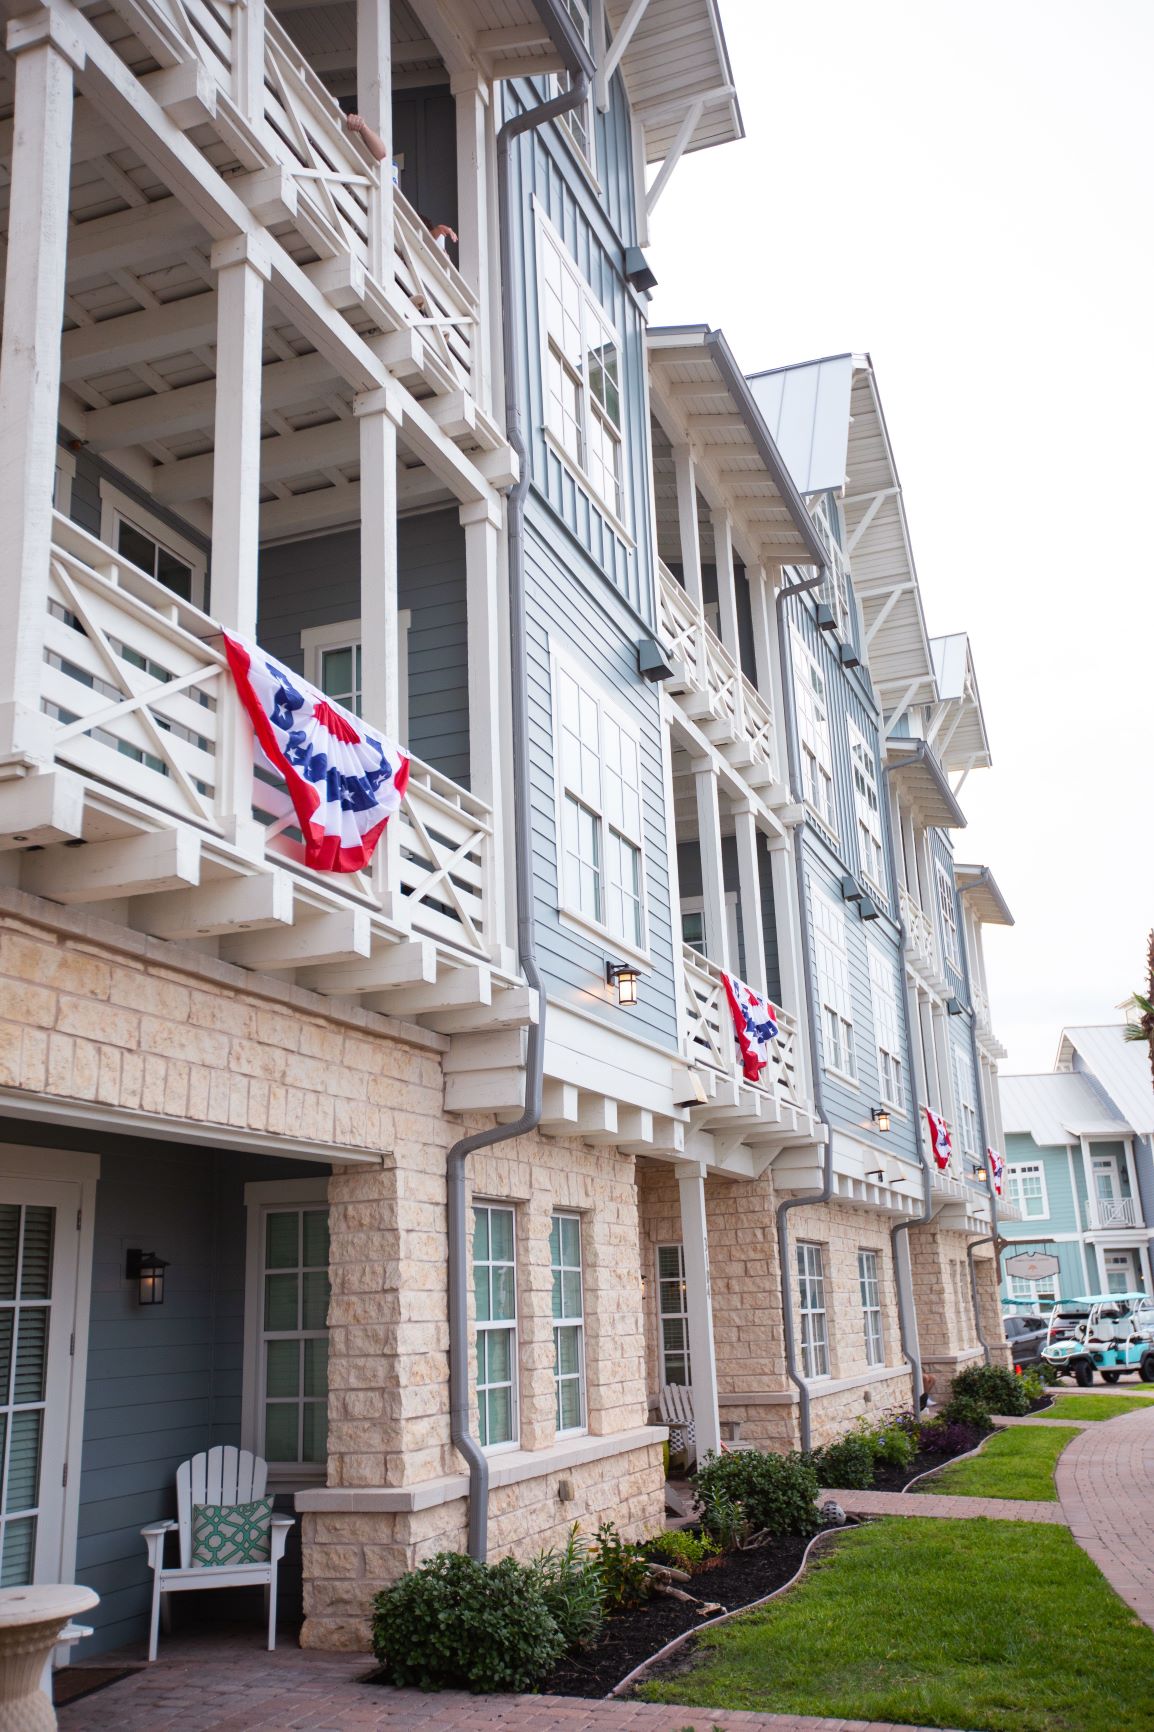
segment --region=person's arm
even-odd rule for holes
[[[385,162],[389,156],[388,148],[378,134],[372,129],[361,115],[357,113],[346,114],[346,127],[349,132],[360,136],[372,156],[379,162]]]

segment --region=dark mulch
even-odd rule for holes
[[[876,1468],[872,1489],[881,1491],[898,1492],[919,1475],[942,1465],[951,1458],[938,1453],[918,1452],[906,1468],[881,1465]],[[837,1496],[836,1489],[831,1495]]]

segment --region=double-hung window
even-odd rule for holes
[[[554,1370],[556,1394],[556,1423],[558,1434],[583,1430],[586,1424],[585,1369],[581,1226],[579,1216],[559,1213],[552,1217],[550,1237],[552,1284],[552,1313],[554,1325]]]
[[[956,900],[952,874],[938,861],[934,863],[945,955],[947,960],[957,971],[960,967],[960,955]]]
[[[957,1105],[957,1119],[963,1154],[976,1158],[979,1152],[979,1124],[974,1095],[973,1079],[970,1065],[963,1052],[955,1051],[954,1059]]]
[[[1011,1164],[1006,1171],[1006,1188],[1009,1201],[1016,1206],[1026,1218],[1047,1218],[1049,1213],[1045,1178],[1041,1162]]]
[[[879,1080],[880,1097],[883,1104],[899,1112],[905,1111],[905,1096],[902,1031],[897,994],[899,989],[894,962],[871,944],[869,951],[869,960]]]
[[[846,924],[843,912],[822,894],[815,894],[813,901],[814,935],[823,1038],[823,1058],[825,1067],[853,1080],[857,1077],[852,996],[849,969]]]
[[[271,1463],[298,1469],[327,1460],[329,1253],[329,1215],[327,1206],[266,1207],[262,1219],[260,1289],[260,1445],[258,1451]]]
[[[836,832],[836,814],[830,720],[825,676],[816,658],[795,628],[792,635],[794,680],[805,799],[825,825]]]
[[[858,1273],[867,1365],[876,1366],[884,1364],[885,1356],[883,1336],[878,1252],[863,1249],[858,1251]]]
[[[638,736],[620,714],[578,680],[559,659],[553,662],[557,700],[557,734],[560,744],[560,825],[562,854],[561,891],[563,907],[637,949],[644,948],[643,873]]]
[[[538,220],[541,293],[543,302],[545,423],[549,433],[589,483],[594,493],[619,521],[623,515],[623,425],[621,395],[621,354],[619,338],[558,233],[541,213]]]
[[[207,564],[203,550],[172,530],[164,521],[106,482],[101,482],[101,538],[126,559],[182,599],[203,607]]]
[[[595,168],[594,145],[594,113],[592,85],[583,100],[559,118],[559,122],[566,130],[580,156],[591,171]],[[591,48],[591,24],[588,6],[581,0],[561,0],[587,46]],[[571,88],[572,76],[568,71],[554,74],[554,87],[557,94],[566,92]]]
[[[803,1375],[808,1379],[829,1376],[827,1320],[822,1248],[814,1243],[801,1242],[796,1246]]]
[[[880,806],[874,749],[851,720],[849,724],[849,737],[860,870],[863,875],[878,892],[884,896],[885,878]]]
[[[474,1205],[473,1268],[477,1346],[477,1390],[480,1444],[487,1448],[512,1445],[518,1441],[516,1260],[515,1255],[515,1216],[512,1208],[486,1204]]]
[[[657,1263],[663,1384],[691,1385],[687,1299],[683,1245],[671,1244],[657,1247]]]

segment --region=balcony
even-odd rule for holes
[[[779,780],[775,721],[769,704],[739,667],[706,620],[704,613],[663,563],[659,568],[659,633],[675,670],[666,688],[676,697],[685,715],[700,728],[702,734],[716,746],[749,786],[760,790]]]
[[[703,1077],[710,1101],[693,1109],[692,1118],[696,1129],[744,1131],[743,1141],[756,1144],[759,1133],[787,1132],[813,1136],[816,1125],[812,1105],[806,1098],[799,1056],[799,1029],[794,1015],[777,1008],[779,1036],[767,1049],[768,1067],[759,1083],[748,1082],[743,1076],[720,970],[689,945],[682,948],[685,1013],[682,1048],[687,1062]]]
[[[1116,1231],[1134,1228],[1139,1229],[1144,1225],[1140,1206],[1136,1199],[1130,1197],[1111,1199],[1093,1197],[1090,1206],[1091,1231]]]
[[[899,893],[901,919],[905,929],[907,962],[921,975],[931,981],[937,981],[940,973],[937,961],[933,927],[931,919],[905,888],[901,886]]]
[[[218,623],[153,580],[67,519],[55,515],[41,707],[53,724],[48,765],[9,764],[0,788],[0,847],[21,850],[21,884],[28,891],[68,904],[107,903],[137,929],[184,942],[217,938],[223,959],[265,971],[295,971],[296,982],[324,992],[363,996],[365,1007],[416,1018],[448,1032],[524,1019],[524,995],[501,963],[491,813],[484,802],[416,758],[404,800],[366,872],[336,876],[307,869],[287,790],[253,764],[252,730],[227,672]]]

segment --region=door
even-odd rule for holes
[[[80,1185],[62,1182],[0,1179],[0,1587],[61,1580],[65,1469],[72,1396],[72,1355],[78,1260]]]
[[[1123,1201],[1116,1156],[1093,1156],[1092,1164],[1097,1218],[1102,1227],[1127,1222],[1128,1212]]]
[[[1132,1251],[1104,1251],[1103,1258],[1106,1280],[1106,1292],[1111,1293],[1121,1293],[1139,1290],[1143,1284],[1138,1274],[1135,1255]]]

